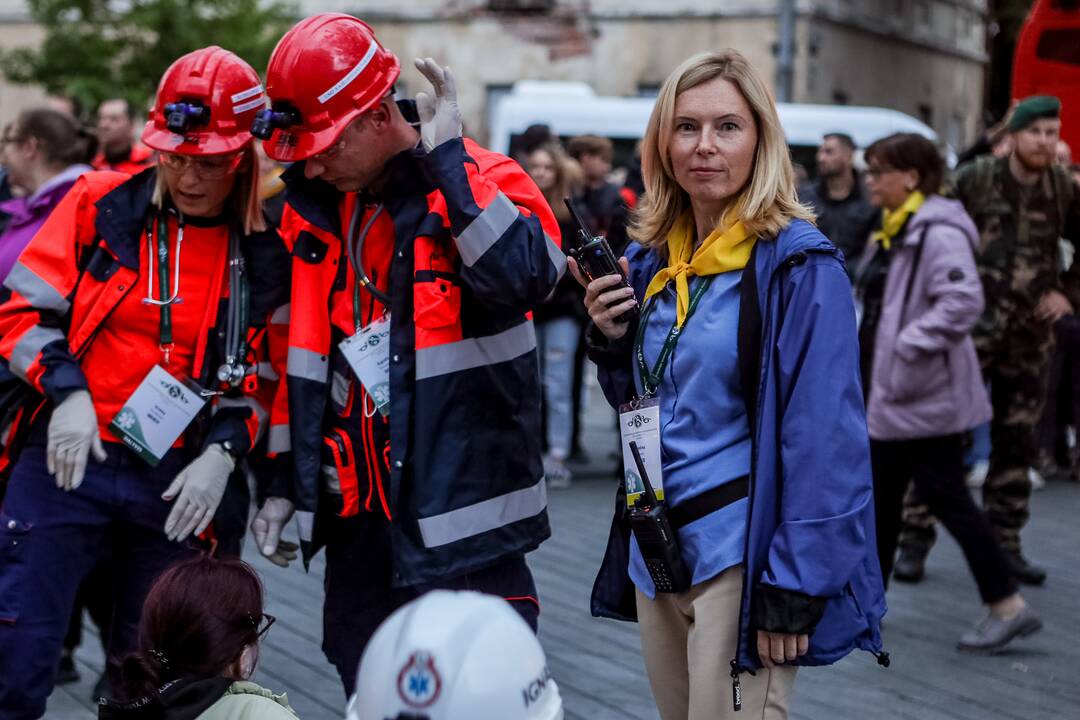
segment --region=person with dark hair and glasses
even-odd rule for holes
[[[177,563],[162,574],[148,592],[139,628],[137,649],[124,659],[116,698],[103,701],[98,711],[101,720],[133,720],[165,718],[172,720],[238,720],[245,717],[263,720],[294,720],[296,716],[284,694],[277,695],[249,680],[259,660],[259,643],[276,619],[263,612],[264,589],[253,567],[237,559],[217,559],[201,555]]]
[[[0,139],[0,159],[6,171],[8,182],[23,192],[22,197],[3,199],[0,203],[0,212],[8,218],[0,235],[0,282],[10,272],[19,255],[59,202],[82,174],[93,169],[87,164],[97,148],[96,138],[69,115],[47,108],[35,108],[24,111],[6,127]]]
[[[970,333],[985,304],[973,254],[978,246],[978,230],[960,202],[938,196],[945,165],[935,145],[920,135],[905,132],[876,141],[866,151],[869,200],[882,211],[880,225],[856,273],[856,292],[862,303],[860,341],[874,482],[878,554],[884,580],[889,578],[900,530],[902,502],[909,483],[960,544],[989,614],[959,640],[958,650],[979,653],[998,652],[1015,639],[1040,631],[1042,620],[1021,597],[1007,561],[986,518],[973,501],[964,483],[964,434],[991,418],[991,407]]]

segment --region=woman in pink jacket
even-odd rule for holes
[[[882,222],[855,274],[863,310],[860,329],[875,491],[878,552],[884,578],[889,578],[900,528],[902,501],[909,483],[913,481],[919,494],[961,546],[989,613],[959,641],[958,649],[971,652],[998,652],[1017,637],[1030,635],[1043,627],[1040,618],[1022,599],[991,528],[965,486],[962,459],[965,432],[989,420],[992,412],[969,331],[983,311],[983,292],[973,257],[979,246],[976,227],[959,202],[938,196],[945,167],[932,142],[916,134],[896,134],[875,142],[865,151],[870,202],[882,209]]]

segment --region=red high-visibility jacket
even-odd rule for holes
[[[147,291],[142,240],[157,171],[151,170],[134,177],[108,171],[83,175],[24,251],[0,293],[0,376],[17,376],[50,401],[44,406],[50,409],[74,391],[87,388],[87,372],[108,380],[110,365],[85,369],[79,361],[101,328],[110,323],[110,314],[129,293]],[[189,448],[216,442],[226,443],[237,457],[249,451],[265,427],[274,384],[249,382],[218,397],[191,427],[186,437]],[[250,340],[253,362],[263,353],[266,320],[287,298],[289,261],[277,232],[271,230],[242,238],[242,246],[250,280]],[[224,262],[218,297],[185,297],[186,301],[206,308],[205,319],[194,353],[192,378],[204,388],[219,389],[215,374],[223,359],[228,283]],[[159,344],[156,334],[145,342]],[[227,233],[222,229],[222,242],[227,242]],[[135,386],[119,389],[134,393]]]
[[[378,203],[384,205],[383,217],[372,226],[365,246],[393,248],[387,284],[391,299],[388,503],[394,552],[395,584],[410,585],[466,573],[508,556],[531,551],[550,534],[541,458],[540,386],[530,312],[551,292],[566,268],[556,220],[538,188],[516,162],[461,139],[446,142],[429,153],[418,150],[403,152],[389,162],[377,196],[364,196],[366,220]],[[311,543],[325,439],[322,432],[335,421],[327,402],[333,387],[352,378],[336,347],[345,335],[331,320],[336,294],[348,287],[341,217],[344,197],[323,181],[306,179],[302,162],[285,173],[288,206],[280,230],[294,257],[287,367],[287,403],[276,401],[269,450],[291,451],[293,489],[307,558],[318,548]],[[370,439],[357,436],[339,444],[363,448]]]

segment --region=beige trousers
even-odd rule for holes
[[[654,697],[663,720],[786,720],[797,668],[787,667],[757,670],[755,675],[741,672],[742,711],[734,713],[729,663],[735,656],[742,574],[742,567],[735,566],[681,594],[658,593],[653,601],[637,591],[637,608],[644,659]]]

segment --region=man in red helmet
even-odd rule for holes
[[[282,526],[296,509],[306,561],[323,545],[328,549],[323,648],[351,694],[360,655],[374,630],[394,609],[430,588],[469,588],[505,597],[535,629],[538,609],[535,587],[523,557],[550,535],[541,460],[540,389],[530,311],[550,293],[566,268],[556,221],[540,192],[518,164],[463,138],[453,75],[430,59],[416,65],[434,87],[434,95],[419,94],[415,103],[395,102],[392,88],[400,71],[397,57],[379,45],[369,25],[348,15],[324,14],[305,19],[282,38],[270,60],[266,86],[273,108],[261,113],[255,129],[271,158],[295,163],[285,175],[287,206],[280,229],[294,257],[287,367],[287,403],[277,401],[269,438],[272,451],[291,455],[291,497],[268,499],[252,523],[263,554],[273,557]]]

